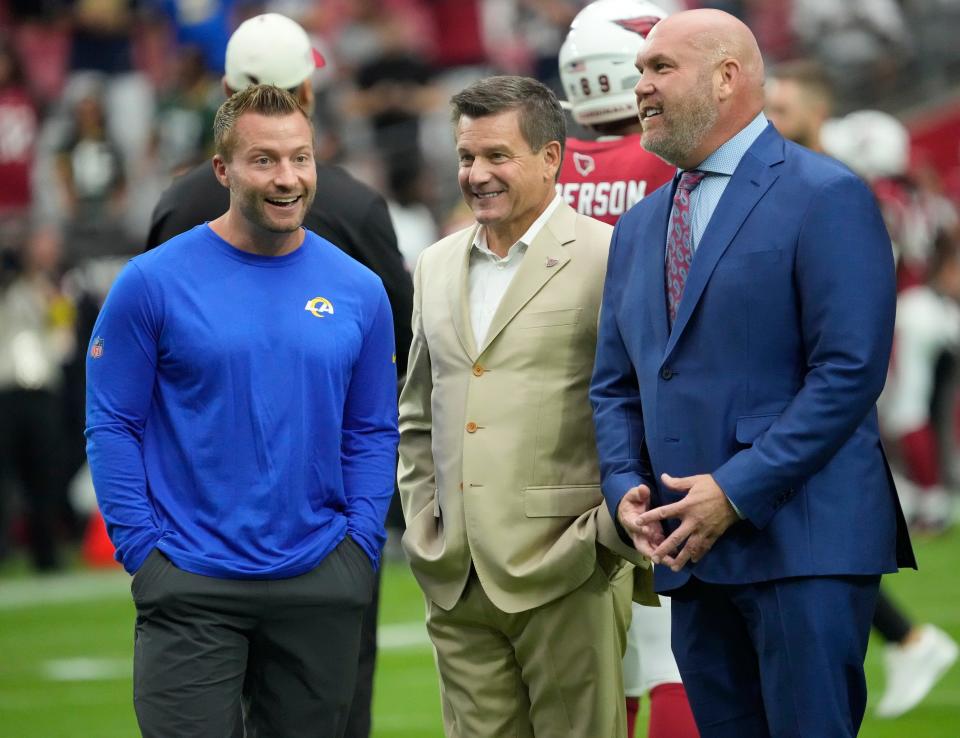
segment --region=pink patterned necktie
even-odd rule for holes
[[[690,194],[700,183],[707,173],[697,170],[683,172],[677,187],[674,199],[666,247],[666,288],[668,301],[669,323],[672,328],[690,269],[693,253],[690,200]]]

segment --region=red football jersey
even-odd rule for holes
[[[677,169],[642,148],[639,133],[627,136],[597,141],[585,141],[568,137],[557,189],[561,197],[577,211],[613,225],[620,216],[639,200],[671,179]]]

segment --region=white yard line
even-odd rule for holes
[[[68,604],[106,599],[130,599],[129,576],[121,571],[87,572],[0,582],[0,612],[20,610],[32,607]],[[128,659],[109,659],[89,657],[46,661],[41,668],[46,678],[55,681],[87,681],[125,679],[130,677],[131,665]],[[428,648],[430,644],[424,623],[420,621],[401,623],[381,624],[378,630],[378,647],[384,651],[418,650]]]
[[[128,658],[106,658],[80,657],[77,658],[48,660],[41,665],[41,672],[46,680],[62,682],[77,682],[123,680],[132,678],[132,661]],[[411,622],[409,623],[389,624],[380,626],[378,633],[378,648],[383,651],[418,650],[425,648],[429,645],[429,640],[423,623]]]
[[[427,648],[430,643],[425,624],[421,622],[407,622],[409,623],[381,624],[378,629],[377,637],[379,650],[394,651]]]
[[[87,572],[35,577],[19,580],[0,580],[0,611],[21,609],[43,605],[63,604],[104,599],[130,597],[130,577],[119,569],[101,572]]]
[[[130,578],[123,572],[78,573],[67,575],[9,581],[0,581],[0,612],[39,606],[63,604],[104,599],[119,599],[130,598]],[[385,624],[380,626],[378,636],[380,646],[388,650],[393,650],[429,644],[424,622],[416,622]]]
[[[125,658],[73,658],[52,660],[44,662],[41,667],[42,674],[47,680],[62,682],[77,682],[123,680],[132,678],[132,660]]]

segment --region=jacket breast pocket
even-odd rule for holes
[[[525,513],[527,517],[575,517],[597,506],[604,500],[599,485],[561,485],[559,486],[533,486],[525,488],[522,493]]]
[[[741,444],[750,445],[773,424],[776,419],[780,417],[779,413],[774,414],[752,415],[738,417],[736,423],[736,441]]]
[[[575,326],[579,321],[582,308],[565,309],[535,312],[525,312],[517,317],[517,327],[524,329],[539,328],[545,328],[557,326]]]

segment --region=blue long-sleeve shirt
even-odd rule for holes
[[[316,566],[349,532],[377,566],[385,535],[384,520],[394,487],[397,435],[396,377],[391,310],[383,286],[373,273],[309,230],[301,247],[282,257],[264,257],[236,250],[203,224],[132,260],[114,283],[95,326],[87,355],[87,452],[99,504],[120,563],[134,573],[155,546],[185,571],[221,578],[279,578],[295,576]]]

